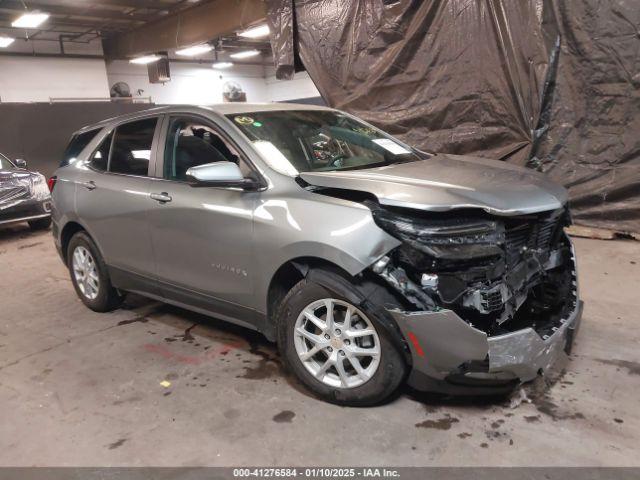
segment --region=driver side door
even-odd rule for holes
[[[222,161],[231,161],[239,164],[243,173],[250,174],[251,168],[240,151],[214,123],[207,119],[186,115],[172,115],[167,117],[157,156],[161,159],[150,189],[156,201],[150,212],[150,228],[157,276],[162,294],[168,301],[213,313],[246,326],[256,326],[255,312],[245,306],[252,304],[254,255],[253,242],[253,212],[259,192],[248,192],[238,188],[214,187],[194,187],[187,181],[186,172],[190,167]]]

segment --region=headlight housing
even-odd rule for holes
[[[488,219],[465,217],[461,216],[453,218],[437,218],[437,214],[432,218],[412,216],[378,207],[372,209],[374,220],[379,227],[414,248],[433,257],[447,259],[487,257],[502,254],[500,244],[504,242],[504,226],[499,222]]]
[[[35,199],[40,201],[45,200],[50,198],[50,194],[46,179],[43,175],[38,174],[32,178],[32,185],[31,187],[32,195]]]

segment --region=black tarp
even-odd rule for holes
[[[266,0],[278,78],[290,78],[302,64],[329,105],[353,113],[420,148],[430,151],[475,155],[504,160],[539,169],[569,188],[575,223],[640,233],[640,3],[636,0],[424,0]]]

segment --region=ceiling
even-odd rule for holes
[[[62,0],[0,0],[0,28],[9,29],[15,38],[28,38],[41,41],[49,40],[59,42],[61,37],[66,42],[86,43],[98,38],[103,38],[134,30],[148,23],[160,20],[197,4],[207,3],[212,0]],[[49,19],[37,29],[27,30],[11,28],[11,23],[26,9],[37,10],[50,14]]]
[[[40,42],[57,42],[61,54],[65,55],[64,44],[87,44],[102,40],[117,42],[120,38],[127,45],[131,43],[129,35],[146,38],[146,43],[155,44],[155,37],[162,36],[178,39],[177,31],[183,37],[191,38],[189,17],[200,17],[201,23],[211,22],[212,27],[216,18],[231,13],[232,8],[220,8],[215,0],[0,0],[0,32],[18,39]],[[216,50],[224,55],[236,50],[252,48],[263,52],[262,61],[272,54],[268,39],[253,40],[241,38],[234,34],[209,38],[201,32],[200,37],[216,46]],[[21,15],[25,10],[46,12],[50,15],[49,19],[36,29],[23,30],[11,27],[11,23]],[[165,28],[166,23],[177,23],[175,35]],[[200,16],[196,11],[208,11],[213,17]],[[241,11],[246,11],[242,2],[236,4]],[[212,58],[215,53],[211,52],[202,59]],[[175,42],[169,50],[171,57],[171,49],[176,50]]]

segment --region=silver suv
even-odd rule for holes
[[[570,221],[565,190],[535,172],[490,160],[421,152],[349,114],[327,108],[282,104],[228,104],[211,107],[165,107],[108,120],[79,130],[74,136],[53,179],[53,237],[80,299],[93,311],[116,309],[126,292],[134,292],[257,330],[276,343],[288,367],[312,392],[329,401],[349,405],[371,405],[389,398],[405,379],[414,389],[461,394],[500,393],[537,376],[565,358],[580,319],[582,303],[578,297],[574,251],[564,228]]]

